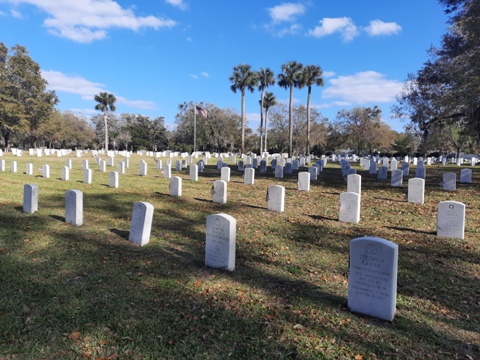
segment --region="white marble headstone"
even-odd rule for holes
[[[177,176],[175,176],[170,178],[170,182],[169,186],[170,190],[170,196],[174,197],[178,197],[182,196],[182,178]]]
[[[147,245],[150,239],[151,230],[153,219],[153,215],[154,209],[153,205],[147,202],[135,202],[133,208],[131,224],[130,228],[129,241],[141,246]]]
[[[24,195],[23,208],[23,212],[28,213],[33,213],[37,211],[38,211],[38,186],[34,184],[25,184],[24,187]]]
[[[209,267],[233,271],[235,267],[236,235],[236,219],[229,215],[225,214],[215,214],[207,216],[206,227],[205,256],[205,265]]]
[[[301,191],[310,191],[310,173],[308,172],[299,172],[298,175],[298,190]]]
[[[285,189],[283,186],[277,185],[272,185],[268,187],[267,196],[267,204],[268,210],[280,212],[284,212],[285,193]]]
[[[466,207],[464,203],[453,201],[443,201],[438,204],[437,227],[437,236],[440,236],[452,238],[464,239],[465,217],[465,211]]]
[[[424,204],[424,198],[425,180],[421,178],[412,178],[408,180],[408,202],[420,204]]]
[[[65,221],[75,226],[81,226],[83,223],[83,193],[79,190],[68,190],[66,193],[65,212],[66,210]]]
[[[393,321],[396,311],[397,276],[398,270],[398,245],[385,239],[373,237],[360,237],[352,240],[350,244],[350,268],[348,280],[348,307],[352,312],[364,314],[388,321]]]
[[[340,194],[340,198],[339,221],[341,222],[345,222],[358,223],[360,220],[360,201],[361,197],[359,194],[351,192],[344,192]]]

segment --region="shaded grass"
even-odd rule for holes
[[[467,359],[479,357],[480,291],[479,286],[480,172],[474,168],[473,184],[458,186],[457,192],[443,192],[438,185],[441,180],[437,167],[428,168],[424,205],[408,204],[403,199],[407,188],[394,188],[357,167],[362,177],[362,207],[360,224],[338,223],[339,194],[347,189],[337,164],[328,164],[308,193],[296,191],[296,173],[283,179],[275,179],[271,170],[264,174],[257,172],[254,186],[244,185],[241,173],[231,165],[231,181],[228,185],[228,204],[221,205],[211,202],[211,182],[221,176],[215,165],[208,165],[198,182],[190,182],[187,169],[171,175],[183,177],[183,197],[169,197],[168,182],[154,166],[154,160],[148,157],[149,171],[147,178],[138,176],[140,158],[134,155],[125,175],[120,176],[120,189],[107,188],[108,173],[100,173],[92,160],[93,184],[82,184],[81,159],[72,158],[73,167],[68,183],[58,180],[65,158],[6,157],[8,170],[10,160],[18,160],[20,172],[29,161],[37,168],[47,162],[51,167],[51,179],[6,172],[0,173],[0,277],[2,281],[0,304],[0,356],[30,359],[42,358],[209,359],[355,358],[403,358]],[[363,235],[382,237],[399,244],[399,261],[397,315],[392,323],[349,313],[346,306],[349,241]],[[205,268],[203,248],[206,216],[216,213],[227,213],[237,218],[237,247],[236,270],[232,273]],[[467,204],[465,241],[436,237],[435,232],[437,202],[449,199]],[[149,201],[155,208],[151,239],[149,245],[140,249],[127,241],[134,201]],[[64,195],[68,189],[80,189],[84,194],[84,226],[75,228],[64,222]],[[286,188],[285,213],[266,211],[265,197],[267,186],[278,183]],[[39,211],[34,214],[21,213],[24,183],[36,183],[39,187]],[[459,173],[458,166],[439,168]]]

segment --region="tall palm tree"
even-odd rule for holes
[[[95,95],[94,99],[98,104],[95,105],[95,110],[103,111],[104,115],[105,138],[105,150],[108,151],[108,133],[107,110],[114,111],[116,110],[115,105],[116,99],[114,95],[106,92],[101,92],[97,95]]]
[[[258,76],[257,72],[251,70],[251,65],[244,64],[240,64],[233,67],[233,74],[228,78],[232,84],[230,88],[235,94],[239,89],[241,93],[241,107],[242,129],[242,137],[241,150],[242,154],[244,153],[245,131],[245,91],[246,89],[253,93],[255,88],[258,84]]]
[[[308,86],[307,109],[307,132],[306,153],[307,156],[310,152],[310,135],[311,129],[310,125],[311,115],[310,109],[311,95],[312,86],[314,85],[321,86],[325,85],[322,77],[323,72],[320,66],[314,65],[308,65],[303,68],[302,73],[302,86]]]
[[[266,92],[263,101],[263,106],[265,110],[265,151],[266,153],[268,148],[267,145],[268,125],[268,119],[269,109],[274,106],[277,105],[276,97],[275,96],[272,92]]]
[[[266,69],[261,68],[258,72],[259,83],[258,90],[261,91],[260,108],[261,121],[260,132],[260,152],[262,152],[263,128],[263,113],[264,105],[263,103],[264,99],[264,95],[265,89],[271,85],[275,85],[275,76],[272,70],[267,67]]]
[[[290,158],[293,154],[293,89],[296,87],[302,87],[302,71],[303,65],[296,61],[290,61],[285,64],[281,64],[282,72],[278,76],[278,85],[286,89],[290,89],[289,108],[289,151],[288,151]]]

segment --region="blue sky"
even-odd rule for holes
[[[154,117],[163,116],[167,124],[173,124],[178,105],[185,101],[206,102],[240,111],[240,94],[231,92],[229,78],[235,65],[246,62],[254,69],[269,67],[277,74],[281,71],[281,64],[291,60],[318,65],[323,69],[325,86],[313,88],[311,103],[332,121],[341,108],[378,105],[383,111],[383,120],[400,132],[406,122],[391,118],[391,107],[408,74],[416,72],[427,59],[427,50],[432,45],[437,46],[447,26],[443,9],[436,0],[321,0],[317,1],[229,0],[160,0],[127,1],[99,0],[0,0],[0,41],[10,47],[16,44],[25,46],[34,60],[41,65],[43,75],[60,99],[59,109],[91,114],[95,113],[93,96],[101,91],[112,92],[117,98],[117,113],[136,113]],[[249,126],[256,129],[259,123],[259,91],[246,95],[246,111]],[[288,91],[273,85],[268,91],[273,91],[279,101],[288,102]],[[307,91],[295,89],[295,102],[306,104]]]

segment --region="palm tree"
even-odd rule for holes
[[[270,108],[276,105],[277,103],[275,96],[272,92],[266,92],[266,93],[263,100],[263,106],[265,110],[265,152],[267,152],[267,143],[268,123],[268,114],[269,108]]]
[[[302,87],[302,83],[301,78],[303,65],[296,61],[290,61],[281,65],[282,71],[278,76],[278,85],[286,89],[290,88],[289,109],[289,156],[293,156],[293,89],[296,87]]]
[[[94,100],[98,103],[95,107],[95,110],[103,111],[104,115],[105,138],[105,150],[108,151],[108,134],[107,111],[115,111],[116,109],[115,105],[116,99],[114,95],[106,92],[101,92],[97,95],[95,95]]]
[[[260,152],[262,152],[263,128],[263,115],[264,103],[263,105],[264,97],[264,93],[265,89],[271,85],[275,85],[275,76],[272,70],[267,67],[266,69],[261,68],[258,72],[259,83],[258,90],[261,91],[260,108],[261,121],[260,132]]]
[[[246,89],[253,93],[255,88],[258,84],[258,76],[257,72],[251,70],[251,65],[241,64],[233,67],[233,75],[229,77],[230,82],[232,82],[231,89],[235,94],[239,89],[241,93],[241,107],[242,129],[242,137],[241,150],[242,154],[244,153],[245,131],[245,91]]]
[[[324,82],[322,77],[323,73],[322,69],[316,65],[308,65],[303,68],[302,73],[302,86],[308,86],[307,109],[307,132],[306,153],[307,156],[310,152],[310,130],[311,132],[310,123],[310,118],[311,114],[310,110],[311,94],[312,85],[323,86]]]

